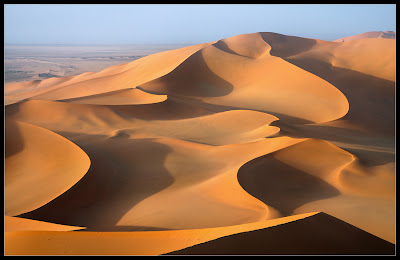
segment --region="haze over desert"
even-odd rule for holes
[[[380,255],[394,255],[396,242],[395,135],[395,31],[370,31],[359,35],[342,37],[332,41],[283,34],[278,32],[254,32],[176,48],[164,46],[167,50],[142,54],[127,61],[134,54],[125,52],[120,64],[109,64],[109,58],[100,65],[77,63],[79,74],[73,75],[60,74],[46,79],[11,80],[4,85],[5,120],[4,247],[6,255]],[[57,59],[52,52],[51,63]]]

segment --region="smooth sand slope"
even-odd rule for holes
[[[345,96],[333,86],[327,82],[271,54],[271,46],[263,39],[261,34],[234,36],[228,40],[222,40],[213,45],[205,47],[190,57],[172,72],[164,76],[144,84],[140,87],[146,90],[177,96],[185,95],[207,103],[248,109],[270,113],[281,119],[296,119],[311,122],[321,122],[333,120],[344,116],[348,109],[348,104]],[[257,54],[252,53],[253,48],[258,50]],[[223,43],[224,48],[218,48]],[[313,109],[318,106],[318,110]]]
[[[390,243],[324,213],[310,213],[254,223],[216,228],[187,230],[161,231],[111,232],[72,232],[38,231],[10,232],[6,233],[6,250],[11,254],[24,254],[83,255],[91,254],[111,255],[155,255],[164,254],[173,255],[232,254],[244,254],[248,255],[257,254],[309,254],[313,252],[317,254],[372,254],[387,255],[394,254],[394,245]],[[21,238],[25,239],[24,244],[20,243]]]
[[[160,231],[115,232],[55,232],[50,230],[33,232],[31,231],[7,232],[6,250],[11,254],[62,254],[66,255],[71,254],[104,254],[127,255],[131,254],[138,255],[158,255],[178,250],[204,242],[226,236],[239,233],[267,228],[292,222],[301,219],[317,215],[316,211],[305,214],[241,225],[203,229]],[[24,244],[19,243],[22,237]]]
[[[5,85],[6,146],[5,199],[6,254],[121,254],[152,255],[172,253],[222,254],[392,254],[395,240],[395,191],[394,130],[395,40],[378,38],[338,42],[330,42],[271,33],[253,33],[155,54],[96,73]],[[304,233],[311,234],[306,240],[302,238]],[[226,251],[227,247],[238,250]]]
[[[84,227],[70,226],[62,225],[46,222],[28,219],[8,216],[5,216],[4,222],[5,232],[29,231],[66,231],[79,230],[84,229]]]
[[[153,95],[136,88],[131,89],[124,89],[119,91],[115,91],[107,93],[75,98],[67,100],[66,101],[74,103],[87,104],[110,105],[118,105],[141,104],[148,104],[161,102],[167,100],[167,95]]]
[[[395,39],[396,37],[396,33],[392,31],[370,31],[372,32],[367,32],[352,36],[340,38],[341,39],[334,40],[334,42],[342,42],[354,40],[358,39],[373,38],[382,38]]]
[[[78,182],[85,174],[89,168],[90,164],[90,159],[80,148],[68,140],[48,130],[32,125],[15,121],[6,121],[5,134],[6,137],[5,142],[6,151],[5,160],[5,215],[12,216],[31,211],[46,204],[63,193]]]
[[[219,255],[263,255],[267,254],[276,255],[307,255],[311,253],[323,255],[359,255],[363,254],[368,255],[392,255],[396,247],[392,244],[324,213],[318,213],[318,214],[303,218],[287,223],[262,229],[239,233],[223,237],[180,250],[168,253],[168,255],[202,255],[206,254]],[[253,244],[248,242],[253,240]],[[345,232],[346,236],[342,236]]]

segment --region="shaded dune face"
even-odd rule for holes
[[[142,85],[140,86],[146,90],[171,95],[203,97],[214,96],[222,96],[226,95],[232,91],[232,86],[226,81],[216,75],[210,70],[205,62],[201,51],[198,51],[189,57],[172,72],[160,78]]]
[[[343,119],[345,119],[360,125],[377,131],[384,132],[391,134],[394,128],[394,120],[395,90],[395,81],[390,81],[351,70],[341,68],[333,67],[328,70],[319,70],[315,71],[315,75],[320,75],[341,90],[346,96],[349,101],[349,111]],[[300,66],[305,63],[297,60],[292,62]]]
[[[92,159],[92,165],[84,178],[66,193],[44,206],[36,210],[19,216],[34,219],[39,219],[49,222],[66,224],[71,223],[77,226],[84,226],[88,230],[103,230],[101,231],[124,229],[124,227],[116,227],[117,223],[124,214],[142,200],[164,189],[173,183],[173,178],[163,166],[162,162],[169,151],[168,147],[154,142],[150,139],[134,140],[123,138],[117,138],[111,142],[107,142],[106,146],[88,141],[80,143]],[[152,166],[139,162],[151,159],[153,161]],[[124,149],[125,154],[117,152]],[[135,230],[134,225],[128,229]],[[100,152],[95,150],[103,150]]]
[[[232,54],[255,59],[263,55],[267,55],[271,50],[271,46],[266,42],[262,39],[260,34],[244,34],[217,41],[213,46],[221,50]]]
[[[338,90],[327,82],[281,59],[270,55],[274,52],[286,55],[304,51],[314,45],[316,41],[296,37],[285,39],[289,36],[279,37],[275,34],[269,35],[251,34],[237,36],[219,41],[198,51],[177,67],[173,72],[153,81],[140,85],[143,89],[159,93],[177,96],[190,96],[207,103],[261,111],[276,115],[282,114],[287,118],[296,118],[310,122],[320,122],[334,120],[347,114],[348,104],[346,97]],[[292,49],[296,51],[291,53],[284,52]],[[273,42],[270,46],[268,41]]]
[[[9,216],[13,216],[33,210],[47,203],[60,195],[77,183],[85,174],[90,164],[90,159],[80,148],[66,139],[48,130],[32,125],[15,121],[7,121],[5,131],[6,140],[5,144],[8,151],[6,154],[5,169],[5,214]],[[48,182],[52,184],[43,186],[42,182]]]
[[[150,55],[132,62],[111,67],[100,72],[14,84],[5,86],[5,176],[6,254],[168,254],[392,254],[395,240],[395,164],[394,133],[395,41],[391,39],[361,39],[344,42],[330,42],[266,32],[239,35],[216,41]]]
[[[283,215],[292,214],[296,209],[308,203],[315,201],[327,199],[334,199],[346,192],[342,178],[344,170],[356,159],[353,155],[335,146],[328,142],[316,139],[308,139],[302,142],[252,160],[248,162],[239,169],[238,174],[238,180],[240,184],[244,189],[255,197],[279,211]]]
[[[314,39],[304,38],[293,36],[288,36],[280,34],[268,32],[263,32],[259,34],[263,40],[271,46],[271,50],[270,53],[271,55],[284,58],[307,51],[322,41]]]
[[[323,213],[318,214],[286,224],[264,229],[236,234],[228,236],[169,253],[168,255],[201,255],[205,254],[226,255],[261,255],[265,254],[280,255],[307,255],[311,251],[321,255],[337,255],[370,254],[389,255],[393,254],[395,249],[394,245],[367,233],[348,224]],[[325,226],[327,225],[334,227],[327,237]],[[342,236],[343,230],[348,236]],[[253,244],[248,242],[253,240]]]
[[[23,83],[8,84],[5,93],[5,104],[11,104],[25,100],[33,99],[46,100],[62,100],[82,97],[105,93],[128,88],[134,88],[138,85],[169,73],[181,63],[189,56],[208,44],[199,44],[179,49],[153,54],[132,62],[111,67],[99,72],[88,72],[76,76],[56,78],[52,78],[40,81],[34,81]]]
[[[287,164],[268,155],[255,159],[241,167],[238,173],[238,181],[245,190],[258,199],[278,210],[282,215],[291,215],[295,209],[311,201],[325,199],[339,195],[339,191],[323,180],[298,169],[294,168]]]

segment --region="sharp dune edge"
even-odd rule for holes
[[[349,40],[332,42],[264,32],[240,35],[217,41],[154,54],[98,72],[88,72],[80,75],[5,85],[5,255],[149,255],[172,254],[395,254],[395,175],[394,144],[395,40],[371,35]]]

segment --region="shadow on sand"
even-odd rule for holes
[[[238,172],[238,180],[243,189],[253,196],[276,209],[284,215],[291,215],[295,209],[307,203],[318,200],[330,198],[341,194],[338,190],[323,180],[300,170],[294,168],[274,158],[269,153],[248,162],[241,167]]]
[[[86,227],[86,231],[158,230],[161,230],[155,227],[117,226],[118,221],[131,209],[142,200],[164,189],[173,183],[174,179],[162,165],[169,150],[167,146],[154,142],[150,139],[129,139],[123,136],[110,138],[103,136],[88,136],[84,139],[81,135],[72,140],[87,153],[91,160],[91,165],[89,171],[77,184],[60,196],[43,206],[33,211],[19,215],[18,217],[27,218],[61,224]]]

